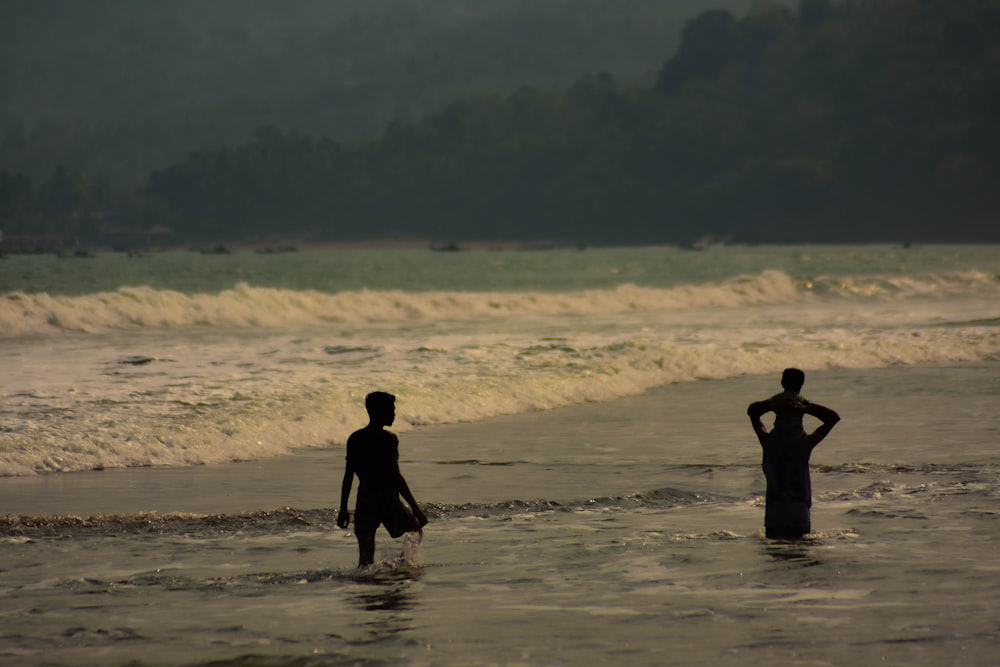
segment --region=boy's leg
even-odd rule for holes
[[[373,564],[374,560],[375,544],[375,531],[368,533],[356,533],[359,549],[359,560],[358,567],[362,568],[367,566]]]

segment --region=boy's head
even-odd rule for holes
[[[377,422],[381,425],[392,425],[395,415],[395,396],[389,393],[381,391],[376,391],[368,394],[365,399],[365,406],[370,418],[372,422]]]
[[[795,368],[788,368],[783,371],[781,379],[781,386],[787,391],[798,393],[804,384],[805,375],[802,370]]]

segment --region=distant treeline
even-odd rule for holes
[[[278,236],[320,240],[396,237],[451,239],[546,239],[596,243],[685,242],[710,234],[750,242],[853,241],[1000,241],[1000,30],[1000,5],[993,0],[868,0],[802,0],[795,9],[763,4],[741,18],[721,9],[701,13],[684,27],[680,47],[649,83],[621,80],[609,74],[588,74],[562,90],[525,87],[509,94],[469,95],[418,122],[397,119],[380,138],[361,142],[341,142],[279,127],[262,127],[250,143],[236,148],[195,152],[185,160],[151,174],[146,185],[120,208],[132,225],[168,224],[179,238],[236,240]],[[34,188],[26,178],[10,173],[0,179],[0,216],[28,221],[33,201],[48,201],[51,212],[74,177],[63,171]],[[97,195],[80,183],[92,206]]]
[[[42,179],[58,164],[121,184],[139,185],[150,171],[183,159],[191,150],[212,150],[247,142],[256,128],[267,124],[348,143],[380,136],[391,118],[415,120],[459,97],[480,92],[510,92],[521,86],[565,86],[587,71],[606,70],[628,81],[651,75],[676,50],[683,25],[708,5],[745,12],[756,0],[319,0],[86,0],[4,0],[0,25],[0,168],[14,169]]]

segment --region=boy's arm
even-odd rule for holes
[[[762,415],[771,410],[768,400],[751,403],[746,412],[751,422],[752,427],[758,439],[763,447],[768,433],[761,420]]]
[[[410,506],[416,519],[421,528],[429,522],[411,492],[406,481],[399,468],[398,463],[394,461],[395,472],[397,481],[397,489],[399,493]]]
[[[345,468],[344,477],[342,483],[340,508],[337,519],[337,526],[344,529],[348,527],[350,520],[350,514],[348,508],[348,501],[353,482],[354,473],[353,466],[348,462]]]
[[[822,424],[812,433],[807,436],[811,447],[815,447],[831,432],[833,427],[839,422],[840,417],[836,412],[829,408],[813,403],[809,403],[807,407],[806,413],[821,420]]]

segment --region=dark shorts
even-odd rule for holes
[[[355,511],[355,534],[362,535],[375,533],[380,525],[384,525],[393,538],[400,537],[403,533],[418,530],[419,526],[413,514],[397,497],[371,500],[367,499],[359,499]]]

